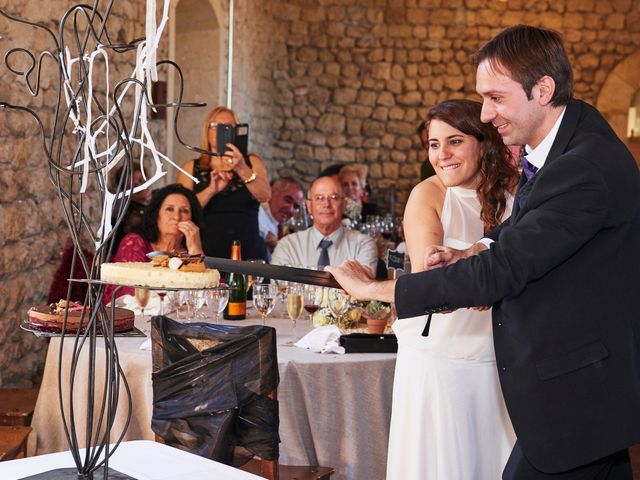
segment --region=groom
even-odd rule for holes
[[[507,144],[525,145],[524,168],[511,218],[466,252],[433,246],[426,262],[433,270],[400,277],[397,281],[374,282],[366,270],[354,261],[328,269],[347,291],[359,298],[395,301],[399,319],[452,308],[493,305],[493,331],[498,370],[506,404],[518,439],[503,473],[503,479],[632,479],[627,448],[640,441],[640,312],[637,305],[640,259],[640,174],[631,155],[599,113],[586,103],[572,99],[572,69],[560,36],[554,31],[522,25],[506,28],[475,54],[477,89],[483,100],[482,121],[493,123]]]

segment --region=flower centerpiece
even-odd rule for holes
[[[362,202],[358,202],[348,197],[346,199],[347,201],[345,210],[344,215],[349,219],[352,226],[355,226],[359,221],[361,217],[362,209]]]
[[[357,305],[352,305],[343,315],[336,316],[328,305],[323,305],[313,316],[313,326],[318,327],[328,325],[335,325],[342,330],[346,330],[353,329],[357,327],[361,317],[361,307]]]

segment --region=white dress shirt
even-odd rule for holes
[[[526,154],[526,160],[539,170],[544,166],[548,155],[554,142],[562,120],[566,110],[565,106],[560,115],[549,132],[536,148],[532,149],[528,144],[524,146]],[[477,242],[489,247],[493,242],[491,238],[484,237]]]
[[[375,241],[370,237],[357,231],[341,227],[330,235],[325,237],[313,226],[305,230],[287,235],[279,241],[273,253],[271,263],[279,265],[286,265],[303,268],[316,266],[320,255],[319,243],[324,238],[334,241],[328,250],[330,265],[338,265],[349,259],[354,259],[367,266],[375,273],[377,262],[377,251]]]
[[[259,231],[261,238],[265,239],[268,233],[272,233],[277,239],[278,233],[278,226],[279,222],[274,218],[271,212],[269,204],[265,202],[260,205],[258,218],[259,224]]]

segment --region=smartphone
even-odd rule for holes
[[[216,129],[216,153],[221,156],[228,150],[227,143],[231,143],[236,146],[245,157],[247,156],[248,138],[248,124],[239,124],[235,126],[228,124],[217,124]]]

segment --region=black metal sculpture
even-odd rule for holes
[[[100,265],[110,256],[113,248],[113,233],[123,219],[133,193],[148,187],[165,174],[163,167],[166,162],[178,167],[155,148],[145,120],[150,109],[174,107],[174,133],[181,144],[192,151],[209,154],[213,153],[184,143],[177,130],[180,107],[197,107],[205,104],[182,103],[183,77],[178,65],[171,61],[155,62],[157,40],[166,21],[165,17],[149,40],[149,21],[147,25],[147,39],[140,38],[124,43],[113,42],[108,30],[108,21],[113,9],[114,0],[107,1],[101,10],[99,0],[94,0],[93,5],[78,4],[68,9],[61,18],[57,32],[42,24],[19,18],[0,8],[0,17],[44,31],[50,40],[50,49],[35,54],[26,48],[14,48],[6,52],[4,59],[5,67],[22,80],[29,94],[34,97],[40,94],[43,71],[55,76],[55,110],[50,122],[46,122],[30,107],[10,104],[0,99],[0,110],[11,110],[30,115],[38,127],[41,145],[48,162],[49,177],[57,191],[75,249],[73,262],[80,262],[89,285],[84,302],[84,327],[64,344],[65,334],[61,335],[59,362],[61,366],[64,347],[71,343],[72,356],[68,397],[63,393],[62,372],[58,372],[60,409],[68,442],[77,470],[43,474],[42,478],[130,478],[108,470],[109,458],[124,437],[131,413],[131,396],[127,382],[118,362],[118,352],[111,323],[103,302],[104,285],[98,282]],[[158,65],[174,70],[178,77],[178,101],[161,105],[152,103],[150,90]],[[74,413],[76,370],[81,353],[86,348],[89,353],[88,387],[82,399],[88,406],[86,418],[78,419]],[[108,56],[137,52],[136,64],[130,77],[120,80],[110,89]],[[128,404],[127,422],[121,432],[116,432],[115,446],[109,446],[119,397],[124,387]],[[96,345],[100,338],[104,341],[105,358],[104,385],[96,381]],[[140,162],[145,183],[136,188],[133,181],[134,158],[144,158],[153,165],[150,172],[144,172],[145,162]],[[90,262],[83,252],[80,239],[87,239],[96,252]],[[110,186],[110,173],[115,168],[122,168],[117,185]],[[85,438],[78,438],[76,424],[84,422]],[[152,9],[155,13],[155,0],[149,0]],[[166,17],[169,0],[164,0]]]

